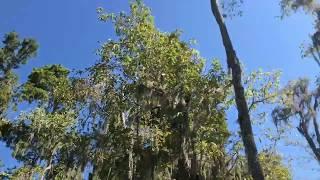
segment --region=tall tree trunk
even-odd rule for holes
[[[134,159],[133,155],[134,141],[134,137],[132,136],[130,140],[130,144],[128,154],[128,172],[127,176],[128,175],[127,179],[129,180],[133,180],[134,178]],[[133,128],[131,124],[130,126],[131,132],[133,132]]]
[[[240,126],[242,139],[244,144],[247,159],[250,172],[252,176],[255,180],[263,180],[264,178],[263,171],[260,164],[258,159],[258,155],[251,124],[249,112],[247,103],[245,97],[244,92],[244,88],[241,81],[242,79],[242,72],[239,60],[237,57],[230,38],[228,32],[227,28],[224,22],[224,20],[220,12],[219,7],[217,0],[211,0],[211,9],[217,23],[218,23],[223,42],[225,48],[227,59],[228,68],[232,70],[232,82],[234,89],[236,99],[236,103],[238,112],[238,119]]]

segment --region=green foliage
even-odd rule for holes
[[[292,179],[291,174],[288,168],[284,166],[282,162],[282,158],[278,155],[271,152],[263,152],[259,154],[259,159],[261,163],[261,165],[265,174],[265,179],[270,180],[288,180]],[[233,167],[230,172],[230,174],[234,174],[231,176],[235,178],[233,179],[246,180],[251,180],[252,178],[250,175],[250,173],[246,171],[247,167],[246,168],[247,165],[245,157],[241,156],[238,156],[236,160],[237,161],[232,162],[235,163],[232,165]]]
[[[264,172],[266,175],[266,179],[269,180],[287,180],[291,179],[291,175],[287,167],[284,166],[281,161],[282,160],[280,156],[268,153],[261,153],[259,156],[259,160],[261,161]]]
[[[11,73],[7,73],[6,77],[5,77],[1,80],[0,81],[0,117],[2,117],[7,109],[13,95],[14,90],[14,86],[15,86],[17,81],[17,77],[14,73],[10,72]]]
[[[15,86],[17,81],[17,77],[13,71],[13,70],[18,68],[22,65],[27,63],[28,59],[35,56],[38,46],[36,42],[32,39],[19,40],[18,33],[12,32],[5,35],[3,42],[3,46],[0,50],[0,117],[3,116],[7,108],[13,94],[13,90]]]
[[[39,105],[45,105],[48,107],[52,107],[52,111],[56,111],[66,106],[70,106],[72,102],[72,96],[71,81],[68,76],[69,75],[69,71],[60,65],[49,65],[51,66],[46,66],[42,68],[34,69],[28,77],[28,81],[22,86],[21,99],[30,102],[28,103],[35,102],[39,102]]]
[[[27,60],[30,58],[34,56],[37,50],[38,46],[34,40],[32,39],[25,39],[22,41],[20,41],[17,33],[13,32],[6,35],[3,42],[4,46],[4,47],[1,48],[0,53],[0,68],[2,72],[2,77],[6,75],[11,70],[19,68],[21,64],[26,64]]]
[[[17,178],[74,179],[82,179],[86,168],[91,169],[89,179],[240,179],[244,177],[250,179],[246,170],[246,163],[239,149],[227,154],[226,148],[230,134],[226,122],[226,111],[232,103],[231,97],[230,79],[217,60],[213,61],[213,65],[204,72],[204,59],[187,43],[180,39],[180,32],[162,33],[155,27],[150,10],[139,1],[134,1],[130,7],[130,13],[108,14],[99,7],[100,20],[112,22],[118,37],[103,44],[99,52],[101,59],[83,73],[72,76],[69,70],[60,65],[50,65],[34,69],[18,91],[19,102],[25,101],[30,103],[33,107],[32,111],[22,112],[16,120],[0,120],[0,140],[4,141],[13,151],[13,156],[24,165],[7,175],[13,179]],[[274,91],[272,84],[278,81],[278,75],[259,72],[250,74],[246,82],[248,87],[247,96],[252,98],[255,108],[258,103],[267,103],[273,101]],[[280,162],[280,157],[267,154],[261,155],[263,164],[270,179],[290,179],[287,170]]]
[[[249,106],[249,110],[253,110],[256,109],[259,104],[271,104],[275,102],[276,101],[279,89],[280,77],[281,72],[280,71],[268,72],[263,72],[260,68],[260,70],[249,73],[251,74],[246,75],[244,79],[245,91],[246,98],[248,99]]]
[[[115,144],[110,144],[110,149],[119,149],[114,153],[106,152],[100,156],[112,158],[101,162],[109,168],[103,169],[102,165],[97,166],[97,173],[108,172],[108,169],[114,169],[114,164],[122,163],[122,166],[127,167],[130,161],[137,163],[136,167],[133,171],[135,176],[143,178],[156,172],[164,178],[170,178],[177,175],[184,169],[190,169],[191,167],[180,167],[181,163],[190,162],[201,165],[207,170],[194,169],[195,175],[204,176],[217,159],[224,155],[222,150],[228,134],[225,121],[223,103],[227,95],[225,74],[221,69],[220,65],[216,63],[207,75],[202,75],[203,65],[203,60],[196,51],[190,48],[188,44],[179,40],[179,32],[167,33],[159,32],[154,25],[149,9],[134,2],[131,6],[131,14],[127,15],[123,13],[119,15],[111,14],[101,14],[102,19],[111,19],[115,25],[115,30],[119,37],[118,41],[111,40],[103,45],[101,52],[102,60],[91,70],[97,84],[105,84],[106,108],[109,120],[108,127],[108,133],[115,139],[109,139],[109,143],[115,140]],[[118,172],[110,172],[109,176],[124,177],[129,169],[121,174],[113,174]],[[127,148],[127,152],[133,157],[117,154]],[[141,160],[145,158],[157,158],[157,164],[150,164],[151,159]],[[208,163],[200,162],[200,157],[207,159]],[[107,108],[112,103],[113,108]],[[169,173],[172,168],[174,173]],[[116,131],[122,130],[120,134]],[[126,139],[121,141],[117,139]],[[142,171],[142,169],[150,171]]]

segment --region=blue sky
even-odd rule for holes
[[[102,6],[109,12],[128,11],[128,0],[57,0],[53,1],[35,0],[0,0],[0,37],[11,31],[16,31],[23,37],[33,37],[40,43],[39,55],[18,71],[23,82],[32,68],[48,64],[60,63],[71,69],[77,69],[86,67],[94,63],[99,57],[94,54],[101,43],[114,36],[113,30],[110,24],[101,23],[97,19],[96,8]],[[280,14],[279,0],[271,1],[246,1],[242,8],[244,15],[227,21],[228,27],[238,55],[249,71],[261,68],[265,70],[279,69],[283,71],[281,81],[284,85],[287,81],[300,77],[308,77],[312,79],[319,73],[319,67],[310,59],[302,59],[299,47],[303,42],[308,42],[309,35],[313,32],[312,26],[313,22],[312,18],[302,13],[296,14],[283,20],[277,18]],[[183,30],[183,40],[196,39],[199,44],[194,47],[199,50],[202,56],[209,60],[217,58],[225,63],[225,56],[219,32],[211,13],[209,0],[145,0],[146,4],[152,8],[156,23],[160,30],[169,32],[178,29]],[[308,172],[307,168],[320,166],[310,159],[293,163],[293,171],[294,179],[300,179],[308,174],[307,180],[318,179],[320,173],[314,170]],[[15,163],[10,159],[10,152],[0,144],[0,159],[10,166]],[[303,150],[285,149],[287,154],[295,153],[309,155]],[[230,112],[230,117],[234,117],[237,112]],[[233,119],[230,123],[236,123]]]

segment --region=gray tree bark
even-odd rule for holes
[[[241,134],[244,145],[250,173],[255,180],[263,180],[264,178],[263,172],[262,168],[258,159],[258,154],[254,138],[249,112],[248,106],[246,101],[244,92],[244,88],[242,84],[242,72],[239,60],[234,49],[226,26],[223,18],[221,14],[217,0],[211,0],[211,9],[217,23],[219,27],[226,53],[228,67],[231,71],[232,75],[232,82],[234,89],[236,101],[236,104],[238,112],[238,121],[240,125]]]

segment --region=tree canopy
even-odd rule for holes
[[[33,69],[23,82],[19,82],[16,70],[25,64],[37,54],[39,44],[33,39],[19,39],[18,33],[12,32],[5,35],[0,52],[0,139],[12,151],[12,155],[19,163],[18,167],[7,168],[0,172],[0,179],[110,179],[114,180],[185,179],[199,180],[232,179],[238,180],[251,179],[288,180],[292,178],[290,169],[276,148],[277,143],[280,139],[282,127],[291,123],[297,126],[298,132],[304,137],[317,160],[320,161],[320,136],[317,117],[319,94],[318,83],[315,90],[309,91],[309,81],[305,79],[290,82],[286,87],[279,89],[279,72],[265,72],[261,70],[246,72],[237,55],[224,20],[224,18],[242,14],[235,9],[244,2],[240,1],[224,1],[220,4],[216,0],[211,1],[213,15],[218,23],[227,59],[228,68],[224,68],[220,60],[209,61],[202,57],[191,42],[186,41],[181,38],[182,31],[162,32],[156,27],[151,10],[141,0],[131,1],[129,12],[108,13],[101,7],[97,8],[98,16],[100,21],[112,24],[116,37],[103,42],[97,53],[100,58],[87,68],[72,70],[61,64],[50,64]],[[312,14],[318,13],[318,4],[314,1],[281,0],[280,3],[284,16],[301,8]],[[278,133],[280,137],[272,137],[267,128],[259,132],[254,132],[255,128],[269,125],[264,120],[269,109],[273,109],[271,120],[275,123],[274,132]],[[228,111],[235,106],[239,115],[233,121],[239,123],[241,130],[233,131],[228,129]],[[311,55],[317,61],[318,46],[315,33],[312,37],[312,43],[304,54]],[[261,105],[269,105],[273,107],[266,109]],[[15,114],[14,118],[7,114]]]

